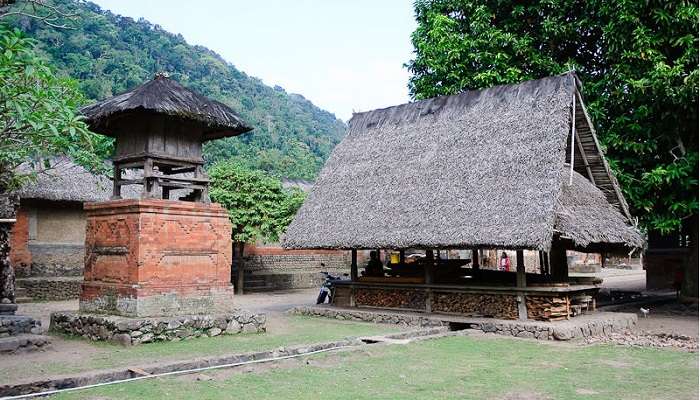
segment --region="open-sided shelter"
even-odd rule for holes
[[[580,93],[581,85],[574,72],[547,78],[435,98],[357,114],[350,120],[346,138],[338,145],[324,167],[311,193],[287,231],[282,243],[289,248],[316,248],[357,249],[429,249],[422,273],[404,264],[403,258],[388,271],[392,276],[359,277],[355,261],[351,282],[337,282],[335,302],[356,306],[373,306],[510,318],[553,319],[570,316],[572,300],[583,299],[588,303],[597,286],[568,281],[565,249],[593,252],[631,250],[645,243],[633,222],[621,190],[606,161]],[[493,273],[459,265],[429,258],[433,249],[489,249],[541,250],[547,267],[543,274],[526,275],[519,255],[517,274]]]

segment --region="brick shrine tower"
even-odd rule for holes
[[[134,317],[148,317],[224,313],[233,309],[233,288],[230,281],[232,247],[231,242],[231,226],[226,210],[219,205],[210,203],[208,192],[209,181],[203,168],[202,143],[209,140],[238,135],[252,130],[226,105],[209,99],[185,88],[165,75],[158,74],[154,79],[132,90],[89,106],[82,110],[92,131],[116,138],[116,148],[113,160],[114,181],[112,201],[85,204],[87,219],[85,271],[80,300],[80,311]],[[122,199],[122,188],[128,191],[137,198]],[[141,186],[135,192],[130,185]]]

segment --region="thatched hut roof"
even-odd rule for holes
[[[91,130],[109,136],[114,136],[114,132],[110,128],[110,121],[116,118],[137,113],[143,113],[164,114],[179,118],[196,122],[203,126],[203,141],[238,135],[252,130],[233,110],[223,103],[210,99],[186,88],[162,74],[157,74],[153,80],[141,85],[130,91],[117,95],[81,109],[82,114],[86,117]]]
[[[572,73],[563,75],[436,98],[353,115],[346,137],[335,149],[319,176],[311,192],[284,236],[282,244],[290,248],[466,248],[472,247],[549,249],[557,228],[567,227],[571,219],[557,220],[560,204],[576,204],[561,200],[562,185],[570,183],[562,175],[562,167],[570,158],[567,147],[571,133],[573,103],[576,98],[576,115],[585,113],[579,98],[577,77]],[[612,209],[628,233],[632,231],[624,200],[596,142],[578,157],[592,162],[587,166],[574,164],[577,171],[594,176],[597,188],[609,207],[599,214],[589,213],[589,217],[608,218]],[[571,234],[582,243],[614,244],[623,239],[626,246],[638,246],[641,240],[636,230],[634,237],[618,232],[622,225],[615,223],[608,226],[601,220],[587,226],[609,228],[594,232]],[[595,141],[592,126],[575,141],[577,155],[582,142]]]
[[[604,250],[612,248],[623,249],[629,247],[635,247],[640,248],[644,246],[644,241],[637,229],[630,225],[629,220],[621,214],[619,210],[608,202],[603,192],[590,181],[578,173],[574,172],[571,186],[569,184],[570,172],[569,168],[562,168],[561,191],[558,201],[554,230],[564,239],[571,241],[574,248],[586,251]]]
[[[23,200],[42,200],[68,202],[89,202],[108,201],[112,195],[112,181],[109,177],[91,172],[79,165],[66,158],[57,158],[50,161],[50,168],[34,168],[28,163],[24,164],[19,167],[21,173],[34,173],[36,178],[21,187],[16,193]],[[131,186],[122,187],[122,198],[141,198],[141,186]]]

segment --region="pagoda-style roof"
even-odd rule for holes
[[[570,241],[569,247],[587,251],[621,251],[643,246],[645,240],[636,228],[618,184],[605,159],[579,92],[579,81],[573,73],[447,96],[356,114],[350,121],[346,137],[335,149],[320,174],[311,192],[287,230],[282,242],[286,248],[500,248],[549,250],[555,237]]]
[[[109,136],[116,137],[117,135],[110,126],[112,121],[137,114],[163,114],[184,120],[201,124],[203,131],[201,140],[204,141],[237,135],[253,130],[231,108],[224,104],[206,97],[186,88],[163,74],[157,74],[154,79],[137,87],[132,90],[101,101],[81,109],[92,131]]]

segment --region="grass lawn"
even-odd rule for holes
[[[151,398],[186,399],[373,399],[502,399],[517,400],[554,399],[671,399],[675,400],[698,399],[698,354],[670,350],[642,349],[605,345],[582,347],[561,344],[488,337],[450,337],[404,345],[377,345],[355,352],[326,353],[306,359],[288,360],[280,365],[257,367],[246,372],[247,367],[207,372],[213,379],[208,381],[197,381],[193,375],[155,379],[63,394],[57,399],[147,399]]]
[[[140,345],[127,348],[106,342],[90,342],[83,339],[66,337],[55,344],[53,350],[14,356],[11,360],[7,358],[0,358],[0,364],[6,363],[13,368],[0,368],[0,382],[13,382],[33,377],[40,378],[47,376],[118,367],[143,365],[165,360],[184,360],[199,357],[268,350],[284,346],[322,342],[340,339],[351,336],[375,335],[398,331],[400,328],[395,326],[345,321],[299,316],[277,315],[268,319],[268,332],[260,334],[224,335],[212,338],[201,338],[178,342],[162,342]]]

